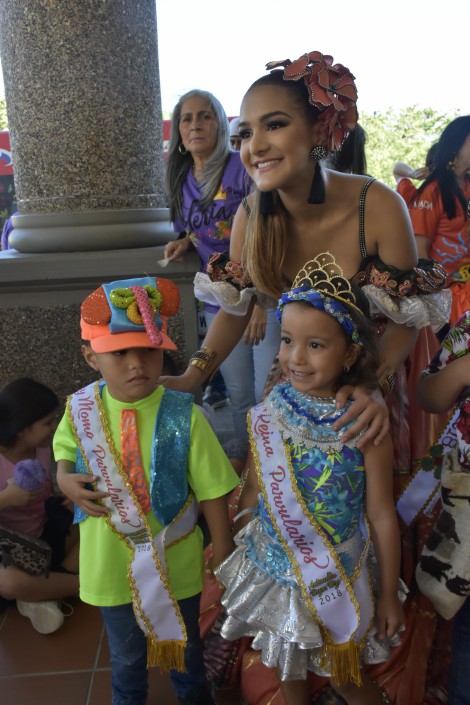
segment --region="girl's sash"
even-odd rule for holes
[[[266,405],[260,404],[250,411],[250,430],[252,450],[259,483],[273,527],[290,560],[305,601],[312,615],[321,627],[324,640],[321,663],[322,667],[328,668],[337,682],[351,681],[361,685],[360,661],[359,656],[362,641],[370,627],[373,616],[373,604],[367,560],[370,542],[367,524],[363,522],[364,547],[354,574],[348,578],[334,548],[323,531],[308,510],[298,488],[287,447],[271,419],[270,413]]]
[[[435,503],[439,499],[440,477],[443,456],[452,452],[458,443],[455,426],[459,415],[459,408],[456,408],[440,437],[433,445],[425,458],[421,460],[420,464],[397,501],[396,508],[406,525],[410,525],[418,516],[421,512],[427,515],[431,513]]]
[[[102,481],[100,486],[110,494],[101,501],[109,511],[106,520],[111,529],[127,544],[131,552],[128,570],[135,616],[148,641],[148,665],[158,665],[164,670],[172,669],[184,671],[184,651],[187,640],[186,628],[177,602],[170,588],[166,569],[165,552],[169,545],[192,532],[197,520],[197,507],[194,497],[190,494],[183,508],[168,526],[164,527],[153,539],[150,527],[135,496],[111,437],[102,406],[98,383],[94,383],[70,396],[67,403],[68,414],[75,437],[89,474],[99,477]]]

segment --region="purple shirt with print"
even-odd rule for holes
[[[178,219],[173,224],[175,232],[187,232],[201,260],[201,271],[205,272],[209,259],[214,252],[225,253],[229,251],[231,230],[234,216],[243,198],[251,192],[251,182],[241,162],[239,152],[232,152],[229,157],[222,178],[220,187],[208,209],[204,212],[201,211],[199,203],[201,196],[200,185],[189,170],[183,188],[183,220]],[[206,304],[206,309],[210,311],[217,311],[217,307]]]

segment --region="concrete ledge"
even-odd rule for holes
[[[169,208],[127,208],[115,210],[95,210],[87,212],[67,212],[27,215],[12,215],[13,230],[10,236],[10,246],[23,253],[63,253],[106,250],[111,249],[131,249],[162,245],[175,237],[169,218]]]
[[[181,307],[179,314],[169,321],[169,332],[178,347],[177,362],[184,365],[197,346],[197,320],[194,299],[193,278],[199,267],[199,257],[193,252],[182,261],[161,269],[156,262],[163,258],[164,247],[145,248],[94,252],[26,254],[11,250],[0,253],[0,327],[2,342],[0,349],[0,387],[15,377],[31,376],[51,386],[62,398],[90,381],[93,375],[83,360],[80,351],[79,313],[81,301],[103,282],[149,274],[172,279],[180,289]]]

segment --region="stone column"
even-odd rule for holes
[[[162,123],[159,78],[155,0],[2,0],[0,4],[0,42],[19,215],[12,220],[15,228],[10,240],[11,246],[24,253],[85,251],[131,248],[161,244],[171,238],[163,186]]]

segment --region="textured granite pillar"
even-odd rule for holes
[[[0,4],[0,42],[19,215],[15,217],[11,245],[21,252],[65,252],[149,246],[167,242],[171,235],[163,188],[162,123],[159,83],[155,0],[3,0]]]

